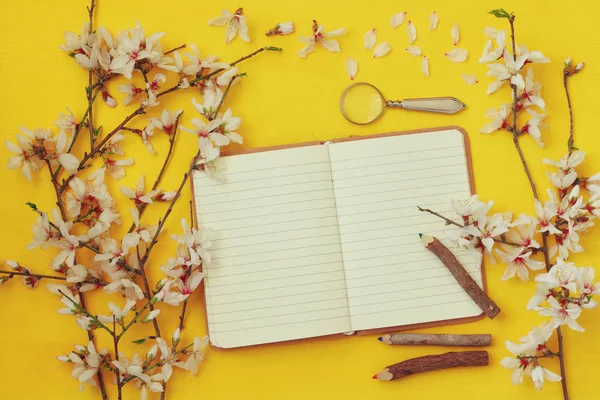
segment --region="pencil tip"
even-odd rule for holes
[[[378,340],[381,341],[384,339],[381,337],[379,337]]]
[[[419,237],[422,238],[423,236],[423,234],[421,233],[419,233]]]
[[[372,376],[372,379],[377,379],[377,374],[376,374]]]

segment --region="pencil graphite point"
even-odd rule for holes
[[[421,233],[419,233],[419,237],[422,238],[423,236],[423,234]]]
[[[379,337],[378,340],[381,341],[384,339],[381,337]]]
[[[392,344],[391,337],[391,335],[387,334],[378,338],[378,340],[382,342],[383,343],[388,344]]]
[[[372,376],[372,379],[377,379],[377,374],[376,374]]]

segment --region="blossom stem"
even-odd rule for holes
[[[108,327],[104,324],[95,316],[90,313],[84,306],[79,304],[73,300],[70,296],[66,295],[62,290],[58,290],[60,294],[70,301],[78,312],[80,312],[85,315],[91,319],[101,328],[105,330],[112,336],[114,336],[114,332]],[[81,295],[82,295],[80,292],[80,298],[82,298]]]
[[[66,282],[67,278],[62,276],[49,275],[41,274],[29,273],[14,271],[0,270],[0,274],[4,274],[22,276],[30,276],[35,277],[41,279],[45,279],[62,280]],[[109,283],[101,280],[96,279],[92,280],[85,280],[77,283],[84,283],[102,285],[106,285]]]
[[[101,369],[99,368],[96,375],[98,379],[98,384],[101,391],[101,395],[103,400],[108,400],[108,397]],[[94,334],[92,330],[87,330],[88,339],[95,345],[95,338]],[[81,306],[85,311],[86,309],[84,293],[80,293],[80,298]]]
[[[140,265],[140,269],[139,269],[142,280],[144,284],[144,293],[146,297],[150,303],[150,310],[153,311],[154,307],[151,301],[152,297],[152,294],[149,286],[149,282],[145,273],[145,267],[140,263],[140,259],[139,244],[136,248],[138,263]],[[157,337],[161,337],[161,334],[157,319],[155,318],[152,322]]]
[[[90,141],[90,150],[94,149],[94,134],[95,132],[93,122],[93,104],[92,95],[93,75],[93,71],[90,69],[88,73],[88,83],[87,96],[89,112],[88,113],[88,125]],[[93,31],[93,17],[95,6],[96,8],[95,0],[91,0],[91,5],[88,9],[89,19],[89,33],[91,34]]]
[[[179,317],[179,325],[180,333],[184,328],[184,322],[187,306],[188,299],[184,300],[181,313]]]
[[[563,75],[563,80],[566,97],[569,111],[570,123],[570,133],[568,141],[568,152],[571,156],[573,150],[574,144],[574,139],[573,118],[573,114],[570,95],[568,88],[568,78],[570,75],[565,71]]]
[[[136,313],[132,319],[123,329],[119,334],[116,339],[117,341],[121,339],[121,338],[125,333],[138,319],[145,310],[152,305],[152,301],[151,299],[146,302],[146,303],[140,310],[136,312]]]

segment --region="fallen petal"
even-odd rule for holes
[[[364,48],[367,50],[371,50],[375,45],[377,38],[376,31],[377,30],[373,28],[366,33],[364,37]]]
[[[424,55],[421,64],[421,70],[424,75],[428,78],[429,76],[429,67],[428,58],[425,56]]]
[[[415,41],[417,37],[417,33],[416,28],[413,23],[409,20],[407,27],[407,31],[409,38],[409,44],[411,44]]]
[[[391,17],[390,22],[391,28],[395,29],[399,26],[404,22],[406,16],[406,12],[402,12],[395,14]]]
[[[409,46],[406,50],[410,55],[415,56],[420,56],[422,53],[420,47],[416,46]]]
[[[353,80],[355,77],[357,73],[358,66],[357,62],[354,58],[350,57],[349,56],[346,62],[346,70],[351,80]]]
[[[459,40],[459,26],[457,22],[451,29],[451,35],[453,39],[453,42],[455,46],[458,44]]]
[[[385,55],[392,49],[390,44],[388,43],[390,42],[383,42],[381,43],[375,47],[373,55],[374,58],[378,58],[383,56]]]
[[[477,84],[478,82],[478,81],[475,75],[462,73],[462,77],[465,83],[468,84]]]
[[[430,24],[429,30],[432,31],[436,29],[439,21],[438,17],[436,12],[434,11],[430,16],[429,18]]]
[[[469,52],[465,50],[460,48],[455,48],[444,54],[450,61],[457,62],[462,62],[466,61],[468,53]]]
[[[486,26],[484,29],[484,33],[488,38],[492,39],[496,39],[498,33],[497,29],[491,26]]]

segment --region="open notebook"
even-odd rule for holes
[[[469,197],[473,189],[467,138],[460,128],[451,127],[425,131],[388,134],[273,149],[264,149],[220,158],[226,169],[227,183],[215,181],[198,172],[193,177],[194,198],[199,224],[213,229],[212,263],[204,267],[207,319],[210,341],[215,347],[230,348],[389,327],[428,326],[481,316],[481,311],[458,284],[443,264],[421,244],[418,233],[428,233],[444,240],[444,231],[451,230],[436,217],[416,210],[418,205],[432,208],[449,217],[453,216],[449,200]],[[483,287],[481,261],[453,249],[474,279]]]

